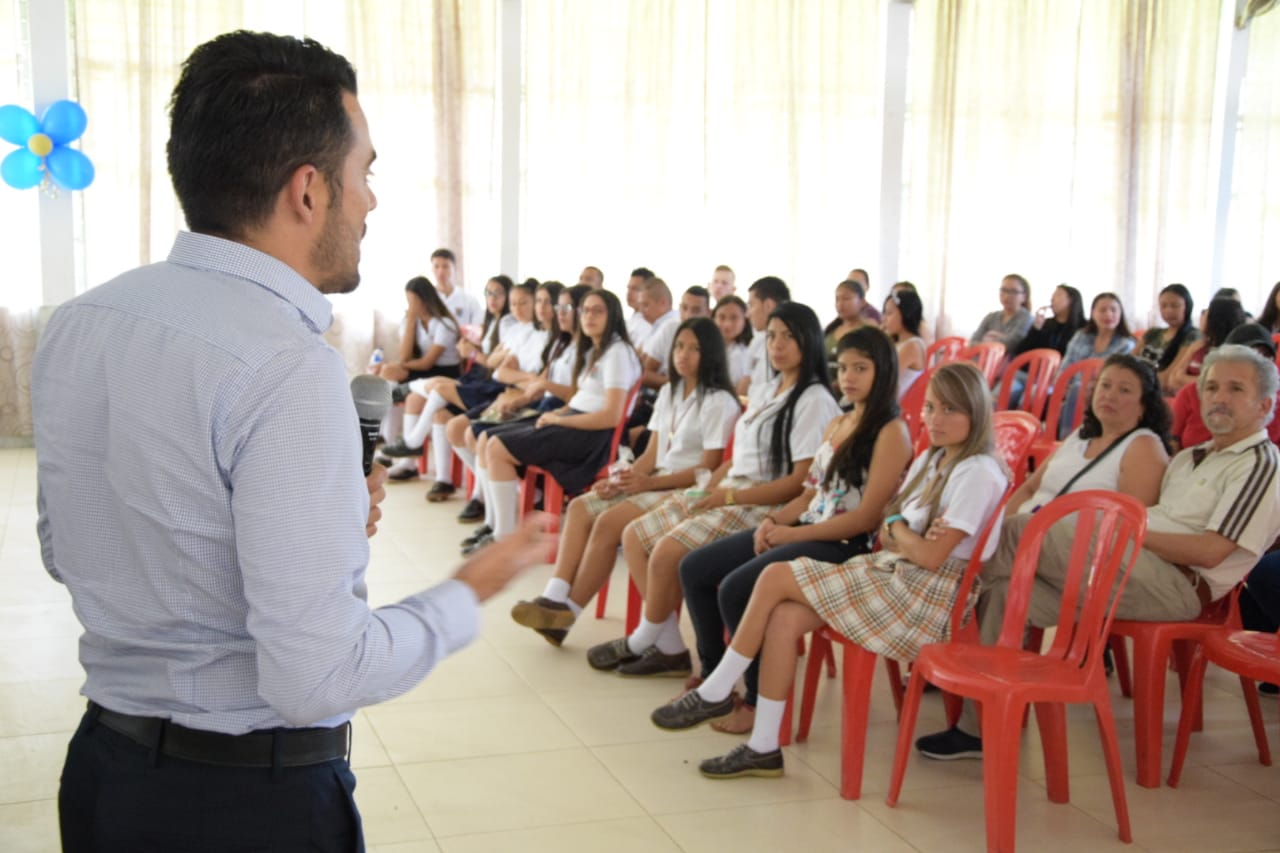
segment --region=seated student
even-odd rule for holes
[[[645,599],[644,617],[633,634],[590,648],[587,660],[594,669],[615,670],[624,675],[690,675],[691,659],[679,632],[676,608],[680,600],[678,573],[680,561],[691,551],[736,532],[757,526],[763,519],[799,494],[826,427],[840,412],[827,381],[820,322],[809,306],[787,301],[774,310],[768,321],[768,356],[777,375],[761,386],[753,383],[750,404],[735,426],[733,460],[722,464],[711,477],[707,496],[676,495],[630,524],[623,532],[623,552],[631,575]]]
[[[931,447],[915,459],[897,496],[884,510],[880,551],[835,564],[807,558],[770,564],[760,576],[732,643],[718,666],[700,686],[652,712],[654,724],[668,730],[686,729],[732,712],[731,690],[757,653],[761,654],[760,694],[750,739],[724,755],[701,762],[700,771],[710,778],[783,775],[783,758],[778,742],[780,722],[794,678],[797,638],[826,624],[870,652],[900,660],[914,659],[922,645],[947,640],[955,590],[983,530],[996,511],[1008,481],[1004,466],[995,454],[990,394],[984,377],[972,362],[951,362],[937,369],[926,388],[924,419]],[[982,557],[994,551],[997,529],[987,541]]]
[[[574,383],[578,389],[565,407],[540,414],[534,422],[524,422],[489,437],[486,452],[487,487],[486,504],[492,503],[494,539],[500,539],[515,531],[518,512],[519,485],[517,467],[535,464],[554,476],[567,494],[575,494],[589,487],[607,460],[613,433],[624,412],[628,394],[640,377],[640,362],[628,339],[621,304],[610,291],[594,290],[584,296],[579,310],[581,333],[574,369]]]
[[[670,354],[668,370],[673,379],[660,390],[648,427],[654,438],[632,468],[596,482],[593,489],[570,502],[563,526],[555,571],[542,595],[530,601],[520,601],[512,610],[512,619],[539,632],[551,644],[560,646],[577,616],[610,576],[625,525],[659,504],[675,491],[695,485],[695,468],[713,470],[720,465],[725,447],[741,409],[730,384],[720,332],[709,318],[696,317],[680,322]]]
[[[828,362],[833,366],[833,377],[839,342],[846,335],[866,325],[867,321],[861,310],[866,306],[864,290],[859,282],[846,280],[836,285],[835,292],[835,306],[836,316],[824,329],[824,347],[827,353]]]
[[[1261,325],[1272,335],[1280,334],[1280,282],[1277,282],[1270,291],[1263,309],[1258,316],[1257,323]]]
[[[587,285],[594,289],[603,289],[604,274],[601,269],[592,265],[587,265],[580,273],[578,283]]]
[[[891,286],[890,295],[906,292],[914,293],[921,300],[922,310],[922,318],[919,325],[919,334],[927,348],[935,339],[934,330],[929,322],[923,318],[923,299],[915,285],[909,281],[898,281]],[[883,317],[880,325],[883,329]]]
[[[626,443],[640,455],[645,450],[648,436],[644,429],[650,418],[658,390],[668,382],[667,368],[673,341],[680,322],[693,317],[709,315],[709,294],[704,287],[694,286],[683,294],[677,311],[670,309],[671,294],[666,284],[658,277],[648,281],[642,299],[646,320],[652,313],[667,308],[666,312],[651,322],[652,329],[643,346],[636,348],[643,368],[642,388],[628,421]]]
[[[455,282],[456,266],[456,257],[452,249],[440,248],[432,252],[431,258],[432,270],[440,296],[460,325],[470,325],[479,323],[482,317],[481,304],[471,293],[467,292],[460,281]]]
[[[1239,598],[1242,627],[1246,630],[1274,633],[1280,629],[1280,551],[1272,550],[1262,557],[1248,575]],[[1280,685],[1270,682],[1260,682],[1257,689],[1260,695],[1273,698],[1280,694]]]
[[[460,359],[455,348],[460,334],[460,325],[429,280],[421,275],[407,281],[404,290],[407,306],[405,317],[401,325],[401,341],[396,359],[382,362],[377,368],[377,375],[393,383],[406,383],[411,380],[435,376],[458,377]],[[401,397],[408,395],[406,387],[401,390]]]
[[[871,292],[869,276],[866,270],[859,268],[854,268],[847,274],[846,279],[861,284],[864,296],[864,301],[862,309],[862,314],[865,320],[872,324],[879,325],[882,321],[881,312],[875,309],[868,298]]]
[[[970,338],[970,344],[993,342],[1004,344],[1008,353],[1014,351],[1033,325],[1033,319],[1030,310],[1031,301],[1029,283],[1022,275],[1010,274],[1002,279],[999,292],[999,297],[1002,308],[985,316]]]
[[[1155,368],[1159,373],[1168,369],[1180,353],[1183,346],[1198,339],[1199,333],[1192,320],[1194,313],[1194,304],[1191,294],[1185,286],[1176,283],[1167,286],[1160,291],[1158,306],[1165,327],[1149,329],[1143,336],[1139,346],[1138,357]]]
[[[1247,318],[1238,300],[1226,298],[1214,298],[1203,315],[1203,326],[1201,335],[1182,346],[1172,364],[1161,373],[1161,382],[1167,394],[1176,395],[1182,388],[1195,383],[1205,357],[1216,347],[1222,344],[1230,333],[1247,322]]]
[[[736,285],[736,275],[731,267],[722,264],[717,266],[713,272],[713,277],[707,288],[715,304],[719,304],[721,300],[735,295]]]
[[[428,496],[429,500],[443,499],[454,492],[450,480],[451,454],[445,431],[450,405],[466,408],[492,400],[504,387],[490,378],[491,371],[506,360],[516,348],[537,335],[538,327],[534,312],[533,286],[527,283],[518,285],[491,279],[485,291],[489,311],[481,341],[484,358],[459,378],[438,377],[410,382],[411,392],[405,402],[405,417],[416,416],[413,423],[407,425],[400,439],[384,447],[382,452],[389,457],[416,460],[422,453],[428,435],[432,436],[437,480]],[[459,355],[465,359],[478,350],[463,337],[457,344]]]
[[[1175,397],[1171,406],[1173,423],[1171,432],[1174,449],[1178,450],[1206,442],[1212,437],[1200,414],[1200,400],[1198,386],[1193,383],[1183,387]],[[1251,347],[1261,355],[1273,361],[1276,357],[1276,346],[1272,338],[1260,324],[1246,323],[1237,327],[1226,336],[1225,343]],[[1280,419],[1273,418],[1267,427],[1268,435],[1274,443],[1280,444]]]
[[[748,289],[747,316],[753,331],[753,336],[748,346],[749,374],[737,384],[736,390],[740,398],[747,397],[751,385],[763,386],[773,377],[767,353],[766,326],[775,309],[780,305],[790,300],[790,292],[785,282],[774,276],[767,276],[755,281]]]
[[[753,338],[752,326],[747,320],[747,305],[737,296],[729,295],[717,302],[712,316],[721,332],[724,341],[731,382],[736,390],[750,374],[750,358],[749,347]]]
[[[627,321],[626,328],[633,347],[641,346],[651,330],[650,324],[643,315],[640,309],[641,300],[646,282],[655,277],[653,271],[645,267],[639,267],[632,270],[626,286],[626,298],[627,306],[632,312]]]
[[[1034,349],[1053,349],[1063,354],[1070,339],[1085,323],[1083,314],[1082,297],[1078,290],[1063,283],[1054,289],[1050,305],[1037,310],[1032,327],[1014,350],[1009,354],[1010,358]],[[1012,379],[1002,378],[1001,383],[1012,380],[1013,386],[1010,392],[1009,403],[1011,408],[1018,408],[1021,402],[1026,380],[1026,370],[1020,370]]]
[[[1271,418],[1280,381],[1274,363],[1246,347],[1226,344],[1208,355],[1199,381],[1203,417],[1213,436],[1210,442],[1178,452],[1163,474],[1157,503],[1147,510],[1147,534],[1116,608],[1115,619],[1175,621],[1194,619],[1206,606],[1228,594],[1244,578],[1280,531],[1280,497],[1276,477],[1280,454],[1264,429]],[[1056,622],[1074,529],[1069,519],[1047,532],[1039,559],[1028,612],[1029,624],[1046,629]],[[1002,625],[1013,554],[1009,542],[984,568],[978,623],[983,643],[995,643]],[[981,757],[981,742],[972,708],[957,727],[918,739],[916,748],[928,757],[942,759]]]
[[[898,395],[900,399],[925,369],[926,344],[919,333],[922,316],[922,304],[915,290],[893,290],[884,303],[882,328],[894,343],[897,351],[899,376]]]
[[[576,392],[574,373],[581,331],[578,314],[582,299],[594,289],[582,284],[559,289],[555,313],[557,334],[550,336],[540,356],[541,373],[528,373],[508,365],[501,366],[495,375],[510,386],[484,412],[473,411],[452,418],[447,427],[447,436],[455,452],[474,475],[476,491],[481,500],[477,508],[484,523],[461,543],[464,556],[493,541],[494,520],[492,506],[487,499],[487,471],[485,465],[488,437],[519,426],[543,413],[563,406]],[[553,282],[543,286],[549,288],[558,284]]]
[[[842,337],[838,351],[838,389],[852,404],[852,410],[830,423],[806,478],[804,492],[781,509],[765,517],[757,528],[740,532],[693,551],[681,561],[679,572],[685,601],[696,634],[701,673],[706,676],[717,666],[726,648],[725,631],[735,633],[758,577],[767,565],[803,556],[835,564],[870,550],[871,538],[880,522],[883,507],[894,494],[913,452],[906,425],[898,416],[896,352],[885,334],[868,324]],[[747,669],[745,702],[735,707],[734,718],[712,725],[722,732],[744,733],[750,730],[756,704],[758,664]]]
[[[1113,354],[1126,354],[1132,351],[1136,344],[1127,327],[1123,305],[1117,295],[1104,291],[1092,300],[1089,321],[1070,340],[1057,372],[1058,377],[1070,366],[1080,361],[1090,359],[1104,359]],[[1070,431],[1071,417],[1076,408],[1076,399],[1079,392],[1079,381],[1073,381],[1064,401],[1056,437],[1062,438]]]

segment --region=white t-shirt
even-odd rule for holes
[[[678,378],[660,388],[647,426],[657,441],[657,469],[666,473],[688,469],[698,464],[705,450],[725,448],[741,410],[738,401],[734,395],[721,389],[713,389],[701,395],[697,389],[685,398],[682,379]]]
[[[1048,462],[1038,490],[1016,510],[1020,513],[1028,513],[1050,502],[1071,480],[1080,471],[1092,462],[1084,456],[1090,440],[1080,438],[1078,430],[1074,430],[1060,445]],[[1134,431],[1110,449],[1107,454],[1071,485],[1072,492],[1094,489],[1115,490],[1117,486],[1121,461],[1129,445],[1141,435],[1159,439],[1152,430],[1144,428]]]
[[[751,379],[751,386],[764,386],[773,376],[774,372],[768,361],[767,350],[767,342],[765,333],[760,332],[755,334],[747,348],[749,359],[749,367]]]
[[[507,324],[505,328],[500,327],[500,343],[505,345],[512,352],[518,349],[528,337],[537,331],[532,321],[525,323],[519,323],[518,321],[511,324]]]
[[[751,358],[747,345],[734,342],[726,345],[726,354],[731,383],[735,386],[750,372]]]
[[[669,362],[670,353],[676,332],[680,323],[677,311],[671,311],[659,318],[653,323],[650,331],[643,345],[637,348],[642,352],[659,363],[658,372],[666,374]]]
[[[441,290],[440,295],[460,325],[483,324],[485,309],[478,300],[456,283],[451,294],[445,295]]]
[[[542,353],[546,345],[549,333],[547,330],[535,330],[530,323],[530,328],[528,333],[510,350],[517,358],[519,369],[527,373],[539,373],[542,368]]]
[[[497,320],[498,331],[496,340],[497,344],[507,343],[514,329],[522,325],[526,325],[532,330],[532,323],[520,325],[513,314],[505,314]],[[485,330],[482,336],[482,350],[486,355],[492,352],[490,330]]]
[[[774,420],[782,411],[791,391],[776,394],[783,378],[779,375],[762,384],[752,383],[748,409],[736,423],[734,434],[733,465],[728,473],[728,477],[741,477],[755,482],[774,479],[769,462],[769,451]],[[804,389],[796,403],[791,422],[792,426],[788,441],[793,463],[813,459],[822,442],[822,437],[829,423],[840,414],[839,405],[825,385],[814,382]]]
[[[647,321],[639,311],[634,311],[627,321],[627,331],[633,347],[640,348],[649,335],[652,328],[651,324]]]
[[[971,557],[982,529],[998,506],[1008,483],[1000,464],[992,455],[980,454],[965,459],[956,465],[947,478],[939,505],[938,517],[945,519],[949,527],[964,531],[967,535],[951,553],[951,557],[966,560]],[[924,534],[929,523],[928,506],[916,502],[927,487],[942,453],[925,453],[918,456],[909,468],[903,485],[910,484],[929,459],[929,471],[916,487],[915,495],[906,502],[901,512],[911,530],[920,535]],[[997,547],[1002,519],[996,518],[982,555],[983,560],[989,559]]]
[[[548,366],[548,379],[553,383],[566,386],[572,386],[572,373],[577,353],[577,342],[570,342],[559,355],[555,356]],[[543,396],[548,397],[555,396],[549,391]]]
[[[415,330],[415,339],[420,355],[425,355],[433,345],[439,345],[445,348],[435,362],[435,366],[448,366],[460,364],[460,357],[456,348],[460,333],[451,325],[436,318],[431,318],[425,328],[419,320]]]
[[[604,408],[607,390],[614,389],[630,390],[641,376],[639,361],[634,350],[623,342],[620,337],[616,337],[603,353],[594,362],[585,366],[578,378],[577,391],[568,402],[569,407],[580,412],[594,412]],[[591,345],[589,340],[582,345]]]

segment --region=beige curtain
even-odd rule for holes
[[[81,98],[91,118],[97,177],[93,192],[85,194],[85,255],[89,282],[94,285],[135,266],[164,258],[182,221],[168,178],[164,150],[167,133],[167,102],[183,58],[198,44],[222,32],[243,28],[314,37],[351,59],[358,73],[361,100],[378,153],[374,185],[380,206],[370,217],[361,256],[362,285],[356,293],[334,299],[338,318],[328,336],[354,371],[363,368],[374,345],[393,346],[403,306],[403,282],[429,269],[429,253],[438,245],[449,245],[463,258],[473,251],[491,258],[494,228],[471,227],[471,197],[479,192],[481,216],[490,209],[488,177],[473,181],[458,159],[464,146],[487,168],[492,119],[494,4],[438,0],[433,7],[408,0],[287,0],[191,4],[180,0],[74,0],[76,55]],[[473,230],[484,235],[472,245],[466,236]],[[448,119],[437,123],[437,111]]]
[[[1002,275],[1017,271],[1032,281],[1035,304],[1044,305],[1053,286],[1065,280],[1089,297],[1108,289],[1122,294],[1131,326],[1148,325],[1159,288],[1175,280],[1187,284],[1199,300],[1207,299],[1212,252],[1214,184],[1209,162],[1220,1],[1214,0],[1022,3],[1011,0],[942,0],[915,5],[907,187],[899,269],[927,293],[927,310],[944,312],[940,327],[967,334],[997,303],[997,286]]]
[[[676,291],[708,281],[717,263],[734,267],[741,290],[756,277],[777,273],[824,316],[830,315],[833,287],[854,266],[871,267],[878,256],[880,124],[880,0],[785,0],[745,3],[638,0],[586,3],[575,0],[527,0],[524,15],[525,85],[519,274],[576,282],[579,269],[590,263],[605,270],[607,287],[621,293],[631,267],[653,267]]]

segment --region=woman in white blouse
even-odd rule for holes
[[[753,337],[753,331],[747,319],[747,306],[739,297],[730,295],[718,300],[712,316],[723,337],[731,382],[735,389],[750,372],[751,359],[748,347]]]
[[[512,610],[513,620],[537,631],[551,644],[559,646],[578,615],[609,577],[625,526],[669,497],[676,490],[694,486],[696,468],[714,470],[721,464],[723,452],[741,410],[728,375],[723,341],[716,325],[704,316],[679,323],[668,358],[668,373],[673,379],[660,390],[647,426],[652,438],[633,468],[596,482],[592,491],[571,501],[563,526],[555,572],[541,595],[531,601],[519,601]]]

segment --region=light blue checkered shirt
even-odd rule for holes
[[[366,602],[368,492],[362,477],[357,419],[342,359],[321,337],[333,318],[329,301],[285,263],[244,245],[204,235],[181,233],[167,261],[130,272],[63,305],[53,316],[35,354],[32,388],[40,499],[38,529],[46,570],[67,585],[85,631],[79,644],[87,697],[115,711],[168,718],[189,727],[231,733],[278,726],[334,725],[359,708],[403,693],[420,681],[438,660],[473,639],[479,626],[476,599],[468,586],[452,580],[396,604],[371,610]]]

